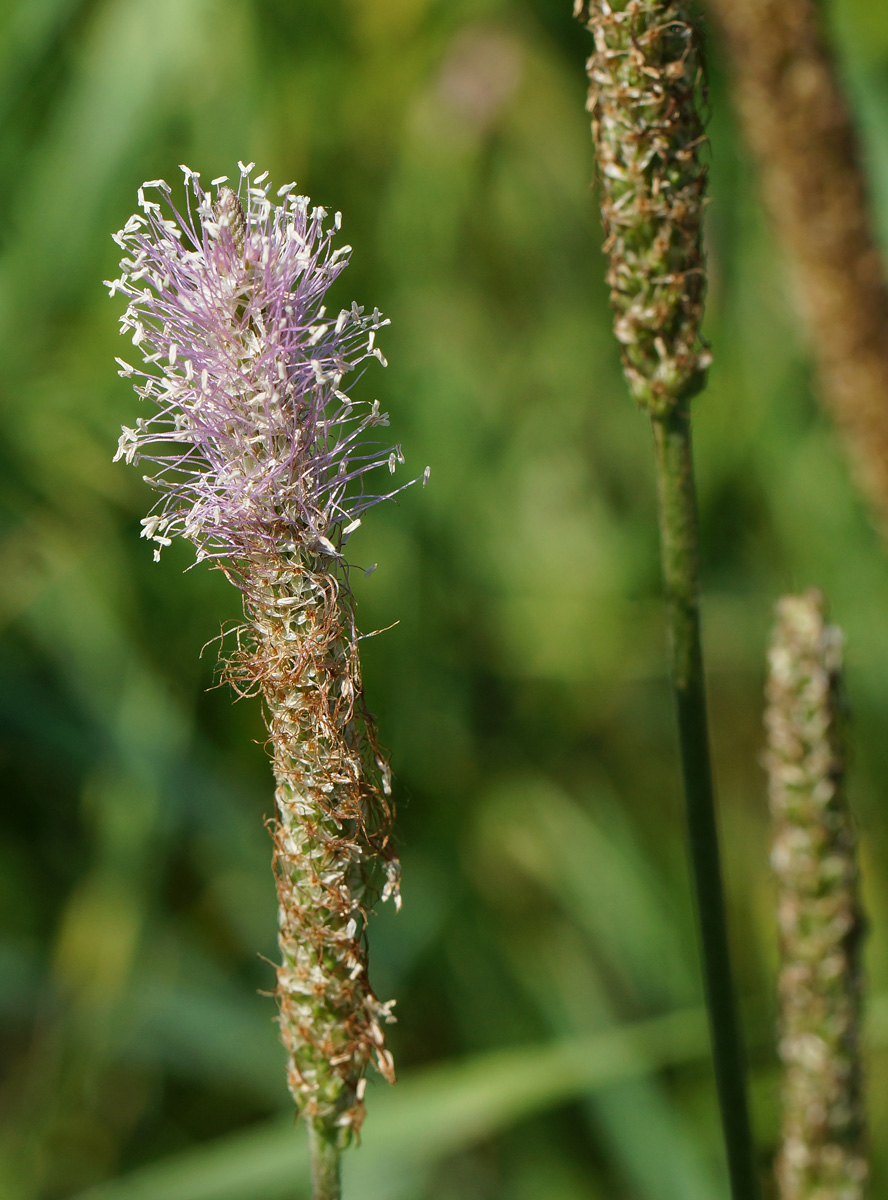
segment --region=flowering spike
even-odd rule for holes
[[[121,434],[117,458],[155,464],[148,481],[162,494],[141,532],[160,549],[182,534],[242,590],[246,620],[226,675],[238,691],[263,696],[277,788],[273,854],[280,916],[277,998],[291,1094],[323,1143],[342,1146],[362,1122],[364,1072],[371,1061],[390,1082],[395,1074],[381,1027],[395,1018],[369,987],[364,931],[369,912],[378,898],[398,900],[398,870],[391,843],[390,773],[364,702],[353,607],[342,549],[366,509],[406,487],[376,492],[368,482],[376,468],[392,471],[404,460],[399,447],[377,442],[374,432],[389,422],[377,403],[356,402],[341,389],[344,375],[378,352],[373,337],[388,321],[355,305],[330,318],[323,303],[328,289],[348,263],[348,248],[335,250],[325,211],[284,187],[273,204],[265,174],[252,179],[253,164],[240,164],[239,189],[221,186],[214,204],[193,170],[183,166],[187,203],[180,212],[163,181],[151,181],[164,203],[139,198],[142,211],[115,236],[124,253],[120,277],[108,286],[130,301],[120,324],[144,358],[142,371],[117,361],[151,411]]]
[[[784,1066],[782,1147],[776,1167],[781,1200],[812,1200],[816,1197],[862,1200],[868,1175],[861,1063],[861,944],[864,922],[860,904],[855,830],[844,786],[845,759],[841,689],[842,631],[826,623],[824,596],[813,591],[780,599],[770,651],[767,708],[769,796],[774,832],[772,863],[777,882],[781,964],[779,983],[780,1017],[780,1056]]]
[[[700,156],[705,137],[697,102],[703,72],[701,38],[680,2],[656,0],[575,0],[574,15],[583,20],[594,37],[595,49],[587,64],[590,86],[588,103],[596,152],[612,307],[615,311],[614,332],[621,349],[624,373],[631,393],[654,416],[665,414],[702,388],[711,356],[700,335],[705,286],[702,228],[706,170]]]
[[[748,1109],[742,1042],[736,1008],[720,861],[700,630],[697,514],[688,399],[703,386],[710,356],[699,335],[705,288],[702,223],[706,173],[700,155],[704,127],[697,108],[702,79],[701,39],[685,0],[575,0],[574,11],[594,37],[594,50],[587,64],[593,137],[595,143],[615,337],[620,346],[624,375],[631,394],[651,415],[655,450],[662,561],[691,864],[693,873],[716,1082],[733,1200],[758,1200],[758,1173]]]

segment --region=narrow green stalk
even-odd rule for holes
[[[313,1200],[340,1200],[341,1195],[340,1178],[340,1149],[328,1130],[314,1121],[308,1120],[312,1178],[312,1192]]]
[[[594,50],[587,63],[591,112],[615,331],[628,390],[652,418],[656,452],[662,552],[692,868],[701,933],[703,964],[717,1084],[733,1200],[757,1200],[759,1191],[746,1097],[742,1045],[734,1001],[710,762],[699,622],[696,513],[688,401],[704,386],[711,355],[700,334],[706,283],[702,224],[706,182],[701,96],[705,74],[700,29],[684,0],[575,0],[575,11],[594,38]]]
[[[716,1078],[733,1200],[753,1200],[760,1194],[746,1095],[744,1053],[734,997],[711,768],[700,631],[697,548],[698,540],[690,423],[688,413],[680,407],[652,420],[656,461],[662,560],[691,862],[702,947],[703,969]]]

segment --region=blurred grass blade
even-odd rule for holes
[[[361,1149],[350,1155],[346,1165],[346,1191],[356,1200],[376,1195],[380,1180],[396,1170],[408,1172],[489,1137],[523,1118],[601,1088],[666,1066],[699,1058],[706,1054],[707,1040],[703,1010],[692,1009],[587,1037],[487,1054],[457,1065],[430,1068],[389,1091],[378,1090],[373,1099]],[[246,1134],[239,1134],[80,1194],[75,1200],[281,1200],[307,1188],[308,1149],[288,1114]]]
[[[78,43],[74,72],[53,110],[51,123],[39,142],[27,174],[27,186],[20,188],[19,236],[2,263],[0,298],[13,318],[68,286],[78,290],[85,276],[94,287],[100,273],[88,273],[89,253],[95,237],[97,214],[106,202],[110,179],[157,122],[157,115],[178,93],[220,7],[209,0],[161,0],[148,6],[128,0],[116,0],[95,10]],[[77,196],[77,220],[71,221],[71,199]]]
[[[552,779],[509,778],[491,790],[480,812],[477,831],[485,872],[502,871],[503,860],[546,891],[587,936],[618,978],[652,1008],[678,1008],[693,1003],[699,993],[699,977],[693,963],[693,926],[678,919],[684,915],[645,858],[637,839],[603,782],[596,787],[593,808],[579,804]]]
[[[29,78],[44,58],[48,57],[53,42],[62,36],[65,27],[81,7],[83,0],[30,0],[27,4],[19,4],[10,11],[6,28],[0,41],[0,124],[6,121],[16,101],[29,82]]]
[[[619,1004],[613,996],[615,978],[651,1008],[678,1007],[677,1000],[694,996],[696,980],[664,887],[643,858],[633,834],[602,785],[596,793],[593,812],[575,802],[551,780],[523,780],[492,790],[479,822],[480,852],[489,857],[488,871],[513,867],[549,894],[578,928],[573,936],[563,927],[556,936],[548,926],[535,941],[525,926],[511,952],[513,970],[548,1022],[554,1037],[575,1036],[618,1020]],[[699,1131],[657,1079],[631,1079],[600,1091],[588,1101],[587,1112],[596,1140],[602,1140],[620,1174],[637,1200],[694,1200],[719,1194],[718,1172],[708,1160]],[[524,885],[498,888],[499,894],[522,893]],[[519,927],[503,913],[504,928]]]

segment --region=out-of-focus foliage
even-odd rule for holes
[[[270,1200],[305,1192],[302,1134],[292,1132],[270,999],[276,918],[266,830],[272,795],[259,712],[215,685],[215,635],[237,616],[237,594],[178,546],[157,566],[137,532],[151,500],[137,473],[110,462],[121,421],[132,423],[138,402],[114,369],[119,307],[101,289],[118,257],[109,235],[133,210],[137,184],[188,163],[209,179],[250,158],[342,214],[355,253],[336,300],[379,305],[394,321],[382,344],[392,366],[367,372],[357,388],[382,399],[414,470],[432,464],[432,486],[374,514],[350,544],[358,561],[381,569],[358,585],[362,628],[397,627],[364,643],[367,692],[395,764],[405,908],[374,919],[371,950],[376,990],[399,1001],[392,1042],[404,1083],[370,1089],[365,1147],[350,1154],[346,1179],[351,1199],[717,1200],[724,1178],[702,1020],[662,635],[648,428],[624,393],[607,310],[584,97],[585,36],[562,0],[9,0],[0,14],[0,646],[3,806],[0,815],[0,1195],[9,1200],[57,1200],[94,1187],[109,1200]],[[709,336],[716,356],[709,389],[696,403],[704,553],[706,639],[726,863],[763,1158],[775,1139],[774,922],[760,756],[764,644],[773,600],[787,589],[820,585],[845,629],[855,751],[851,790],[863,833],[870,994],[887,993],[888,558],[860,505],[817,401],[780,261],[763,223],[748,160],[736,140],[716,47],[712,48]],[[881,229],[888,229],[888,14],[860,0],[836,0],[835,27],[869,151]],[[876,999],[870,1023],[869,1076],[874,1128],[888,1110],[887,1011]],[[888,1149],[875,1137],[874,1195],[888,1187]]]

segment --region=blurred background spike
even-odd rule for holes
[[[841,691],[842,631],[826,623],[826,604],[821,592],[811,591],[780,600],[770,649],[766,715],[770,806],[774,828],[772,862],[777,881],[780,952],[779,994],[783,1116],[777,1171],[780,1200],[861,1200],[869,1173],[864,1145],[865,1121],[860,1046],[862,984],[860,954],[864,924],[860,906],[856,833],[845,790],[845,756]]]
[[[722,32],[737,110],[745,139],[758,162],[761,186],[773,225],[793,268],[796,301],[817,367],[822,400],[837,424],[858,481],[872,505],[883,534],[888,534],[888,293],[884,259],[876,233],[857,122],[839,71],[833,42],[826,27],[824,6],[812,0],[707,0]]]

